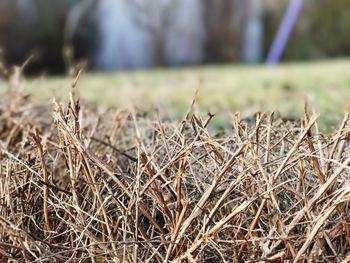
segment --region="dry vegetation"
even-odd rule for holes
[[[0,100],[0,262],[279,262],[284,260],[288,262],[347,262],[350,258],[350,221],[349,150],[350,123],[348,114],[332,136],[327,138],[318,133],[316,119],[305,114],[303,121],[286,122],[271,115],[257,114],[254,121],[243,121],[238,114],[232,114],[232,130],[219,134],[213,134],[207,130],[213,115],[202,118],[190,110],[183,122],[161,121],[157,114],[153,117],[143,115],[132,110],[105,109],[81,106],[75,98],[75,80],[68,103],[54,103],[54,107],[33,104],[27,96],[12,87]]]

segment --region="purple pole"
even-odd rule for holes
[[[266,63],[271,64],[277,64],[280,60],[281,56],[283,52],[296,22],[299,14],[303,5],[304,0],[291,0],[288,6],[287,10],[285,14],[282,22],[279,27],[277,34],[269,51],[268,57],[267,58]]]

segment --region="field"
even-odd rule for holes
[[[164,69],[114,73],[91,73],[83,75],[79,83],[80,96],[90,102],[117,107],[133,104],[144,110],[153,111],[155,107],[159,107],[164,115],[178,118],[182,118],[187,110],[197,89],[199,89],[196,106],[199,111],[205,113],[209,111],[217,113],[220,117],[215,120],[215,124],[222,125],[227,118],[227,113],[238,111],[245,117],[250,117],[257,111],[268,112],[277,110],[287,117],[293,117],[300,116],[303,112],[304,100],[308,101],[311,110],[321,114],[320,122],[326,126],[334,125],[340,121],[349,104],[350,92],[350,60],[338,60],[284,64],[278,67],[250,66],[235,65],[211,66],[177,69]],[[59,77],[44,77],[30,81],[28,88],[38,99],[49,99],[53,96],[65,95],[69,91],[70,79]]]
[[[240,66],[204,67],[192,69],[162,70],[111,74],[87,74],[78,79],[44,77],[20,82],[12,81],[0,98],[0,262],[350,262],[350,165],[350,116],[346,112],[349,81],[346,70],[350,67],[348,61],[335,61],[330,63],[284,65],[280,68],[244,67]],[[321,132],[319,121],[312,111],[303,107],[305,95],[320,112],[335,124],[325,133]],[[257,110],[280,109],[285,118],[276,113],[253,113]],[[199,86],[200,90],[192,109],[193,94]],[[128,106],[131,102],[136,106],[125,109],[115,106]],[[218,112],[218,116],[207,114],[208,110]],[[220,123],[225,111],[230,118],[223,117],[226,123]],[[217,129],[216,118],[224,129]],[[243,114],[227,112],[239,111],[242,106]],[[51,93],[58,93],[54,101]]]

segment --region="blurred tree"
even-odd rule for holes
[[[350,35],[348,32],[348,26],[350,23],[350,1],[346,0],[307,0],[305,4],[293,32],[290,40],[287,45],[283,58],[286,60],[305,60],[331,57],[350,56]],[[265,10],[265,46],[268,50],[271,44],[288,2],[287,0],[283,0],[274,5],[269,5]]]
[[[311,17],[308,27],[308,33],[303,32],[304,36],[311,35],[311,44],[316,50],[310,54],[325,57],[335,57],[339,56],[350,55],[350,36],[349,32],[350,18],[350,1],[346,0],[311,0],[306,11],[305,9],[305,16]],[[309,32],[315,32],[312,34]]]
[[[33,30],[33,24],[28,20],[30,20],[28,16],[24,17],[22,16],[18,7],[16,1],[10,0],[4,0],[0,2],[0,44],[2,60],[4,60],[5,64],[8,62],[19,64],[23,63],[25,59],[29,56],[28,52],[28,48],[34,48],[34,35],[36,34],[36,30]]]
[[[97,15],[95,11],[97,4],[97,0],[82,0],[78,1],[73,1],[70,6],[66,19],[63,34],[63,57],[65,61],[67,70],[72,71],[74,67],[74,60],[81,58],[90,58],[94,55],[97,48],[98,44],[99,33],[97,29]]]
[[[204,35],[204,29],[202,15],[202,4],[201,0],[132,0],[128,1],[120,0],[106,0],[98,2],[98,13],[100,18],[98,23],[101,34],[101,44],[99,50],[99,54],[95,60],[98,69],[105,69],[109,70],[125,68],[134,68],[156,66],[197,64],[202,62],[203,55]]]
[[[29,73],[46,71],[50,73],[60,73],[64,71],[65,66],[62,54],[62,49],[64,45],[64,31],[67,26],[66,22],[70,11],[77,1],[71,0],[33,0],[29,1],[11,0],[1,0],[0,11],[0,44],[3,50],[3,59],[6,64],[20,64],[30,56],[33,55],[33,59],[28,68]],[[94,17],[90,15],[94,8],[90,8],[85,14],[81,16],[76,31],[72,36],[72,40],[73,46],[78,46],[75,57],[78,58],[90,56],[88,52],[96,41],[96,36],[97,32],[92,21]],[[90,27],[87,34],[86,27]],[[83,2],[86,0],[80,0],[79,2]]]
[[[166,57],[165,51],[166,33],[168,32],[171,25],[174,21],[174,11],[178,4],[179,0],[130,0],[130,7],[133,14],[133,18],[136,24],[144,30],[150,33],[153,50],[153,59],[154,63],[158,66],[165,65],[166,63],[165,57]]]
[[[239,12],[235,5],[236,0],[218,0],[214,1],[210,0],[203,0],[204,10],[204,20],[206,36],[205,45],[205,60],[209,62],[230,61],[239,58],[239,34],[241,26],[239,16]]]
[[[244,25],[242,37],[241,57],[245,63],[258,63],[262,61],[263,53],[262,55],[263,49],[263,35],[262,12],[262,7],[261,0],[244,0],[244,8],[240,11],[243,11],[245,15],[244,18]]]
[[[151,64],[156,66],[173,65],[180,65],[197,64],[202,62],[203,53],[204,33],[202,6],[201,0],[131,0],[126,3],[126,8],[129,12],[130,18],[140,31],[147,34],[148,44],[144,46],[146,52],[152,53],[153,58]],[[124,30],[119,27],[118,30]]]
[[[71,62],[63,59],[62,49],[65,44],[72,47],[71,59],[90,58],[97,65],[95,57],[99,56],[107,59],[101,60],[113,65],[109,68],[142,67],[154,65],[173,65],[194,64],[204,62],[217,62],[238,60],[242,49],[240,45],[245,14],[242,10],[247,0],[86,0],[0,0],[0,54],[6,65],[21,64],[31,55],[36,55],[28,68],[32,72],[62,73]],[[308,59],[350,55],[350,36],[347,31],[350,20],[350,0],[307,0],[284,54],[284,59]],[[265,55],[270,46],[289,0],[262,0],[264,15],[264,39]],[[108,17],[97,11],[102,2],[109,13]],[[108,37],[115,37],[109,46],[102,43]],[[98,52],[103,51],[103,56]]]

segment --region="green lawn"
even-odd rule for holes
[[[304,100],[308,100],[310,108],[321,114],[322,123],[334,123],[342,117],[350,101],[350,59],[284,64],[275,67],[235,65],[214,65],[174,69],[161,69],[111,73],[88,73],[83,75],[78,85],[80,96],[88,101],[104,105],[123,106],[133,104],[140,108],[148,110],[159,107],[163,113],[178,117],[182,116],[190,104],[196,89],[199,89],[197,100],[197,108],[203,112],[208,111],[215,112],[219,114],[236,111],[242,112],[243,116],[248,116],[258,110],[265,111],[279,110],[283,115],[302,115]],[[27,87],[37,100],[46,99],[54,96],[63,96],[69,88],[70,79],[66,77],[43,77],[28,81]]]

